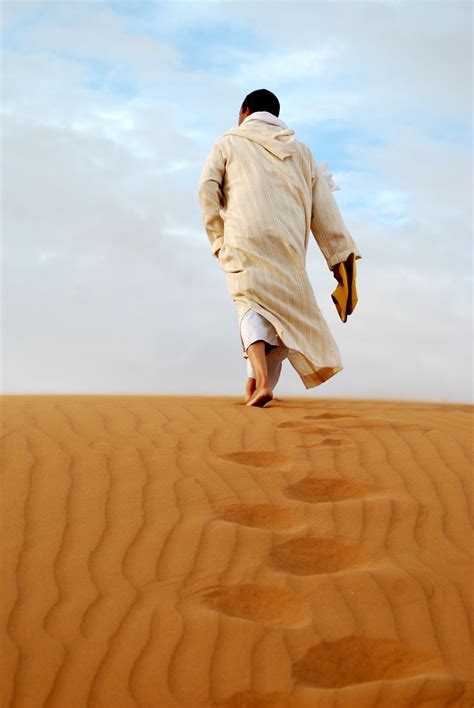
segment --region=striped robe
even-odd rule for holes
[[[316,301],[306,270],[306,256],[310,233],[314,236],[330,270],[354,252],[356,260],[362,257],[344,223],[326,177],[316,163],[309,148],[295,138],[293,130],[254,119],[226,132],[213,144],[202,170],[199,182],[199,198],[205,230],[211,245],[211,253],[218,258],[220,267],[226,274],[228,290],[236,306],[239,322],[249,308],[258,312],[274,326],[281,340],[289,349],[288,358],[307,389],[324,382],[343,368],[339,350]]]

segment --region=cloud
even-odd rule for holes
[[[324,395],[467,400],[470,380],[470,237],[471,211],[469,12],[462,2],[432,4],[428,18],[419,3],[369,3],[320,3],[242,3],[4,3],[3,109],[2,134],[5,178],[2,217],[4,269],[3,386],[7,392],[79,392],[206,393],[240,395],[246,378],[234,305],[228,296],[226,282],[203,231],[197,199],[197,182],[206,154],[215,138],[236,123],[239,104],[247,92],[271,81],[282,105],[282,117],[312,149],[317,161],[327,160],[341,191],[335,194],[343,216],[364,257],[358,264],[359,304],[345,325],[339,319],[330,297],[336,283],[312,240],[308,253],[308,269],[318,302],[340,348],[345,369],[324,385]],[[304,395],[300,379],[287,364],[276,395]]]
[[[462,1],[431,3],[428,18],[426,2],[415,0],[411,2],[381,2],[327,3],[285,2],[275,3],[270,13],[266,4],[242,2],[238,4],[226,3],[223,9],[229,22],[236,21],[259,27],[263,44],[268,43],[273,49],[289,56],[294,52],[313,51],[314,47],[332,46],[333,50],[329,76],[356,77],[360,87],[370,101],[363,119],[370,122],[382,115],[387,119],[391,108],[395,108],[397,118],[406,111],[413,112],[435,109],[435,114],[440,119],[461,114],[466,119],[470,111],[470,81],[472,76],[471,51],[472,6]],[[295,69],[293,80],[299,82],[301,78]]]
[[[336,50],[328,43],[316,49],[287,51],[282,52],[272,51],[268,52],[263,55],[257,51],[245,52],[238,49],[231,50],[228,54],[225,61],[227,66],[231,64],[235,65],[232,77],[240,83],[249,83],[255,80],[256,74],[261,82],[294,82],[296,76],[298,81],[321,76],[330,68],[332,59],[337,55]]]

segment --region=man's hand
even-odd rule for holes
[[[339,269],[340,263],[336,263],[332,268],[333,275],[338,282],[342,284],[342,278],[340,274]]]

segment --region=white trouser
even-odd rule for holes
[[[269,378],[269,386],[273,390],[278,382],[281,372],[283,360],[287,357],[289,350],[281,341],[273,325],[256,311],[249,309],[242,318],[240,326],[240,330],[244,351],[253,343],[259,340],[263,340],[267,343],[265,348],[266,352],[266,360]],[[247,373],[250,378],[256,378],[249,358],[247,358]]]

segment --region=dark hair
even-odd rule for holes
[[[278,117],[280,110],[280,104],[277,98],[273,93],[266,89],[258,89],[248,94],[243,101],[241,108],[244,112],[246,108],[250,108],[250,113],[258,111],[267,111]]]

